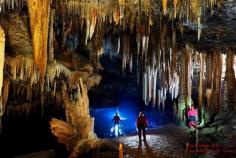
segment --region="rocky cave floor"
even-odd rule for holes
[[[228,158],[235,158],[236,154],[236,150],[235,145],[230,147],[231,148],[222,145],[221,142],[216,142],[212,141],[207,143],[206,140],[210,137],[206,138],[199,134],[198,143],[198,149],[195,148],[196,138],[196,130],[187,128],[186,126],[176,126],[172,124],[167,124],[169,125],[164,125],[159,128],[151,129],[147,130],[146,141],[139,142],[137,133],[130,134],[112,139],[106,139],[92,140],[84,141],[77,152],[81,153],[76,157],[83,158],[114,158],[119,157],[119,145],[123,143],[123,157],[126,158],[180,158],[178,157],[187,158],[198,158],[196,157],[205,158],[210,158],[212,157],[219,158],[223,157]],[[15,157],[18,158],[41,158],[67,157],[66,155],[63,156],[57,153],[58,151],[51,150],[26,155]],[[222,137],[222,142],[229,143],[230,140],[224,139]]]
[[[196,139],[196,129],[190,129],[185,126],[176,126],[172,124],[169,124],[157,129],[151,129],[147,131],[147,136],[146,141],[139,142],[138,138],[137,133],[132,134],[125,136],[121,136],[117,138],[113,139],[106,139],[106,143],[118,150],[119,144],[123,143],[123,148],[124,158],[152,158],[187,157],[201,157],[206,158],[217,157],[232,157],[232,158],[236,156],[236,150],[235,146],[227,147],[220,144],[212,141],[207,143],[201,140],[207,140],[204,138],[198,138],[199,141],[197,150],[195,147]],[[98,153],[99,157],[108,158],[113,157],[111,158],[118,157],[118,152],[106,152],[99,154]]]

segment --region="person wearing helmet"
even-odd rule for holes
[[[143,138],[145,142],[146,140],[146,131],[145,131],[147,127],[148,121],[147,123],[147,119],[144,115],[144,113],[140,112],[136,122],[136,127],[137,125],[138,131],[139,141],[141,141],[141,133],[143,133]]]

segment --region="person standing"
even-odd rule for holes
[[[114,124],[114,133],[116,137],[118,136],[120,132],[119,133],[120,129],[119,131],[119,125],[121,120],[118,114],[118,112],[116,112],[116,113],[112,120]]]
[[[187,113],[188,119],[188,125],[190,129],[192,127],[197,128],[198,115],[198,111],[194,108],[194,105],[192,105],[190,109],[189,108]]]
[[[146,140],[146,129],[148,124],[147,119],[142,112],[140,112],[136,122],[136,127],[137,125],[138,131],[139,141],[141,141],[141,133],[143,133],[143,138],[145,142]]]
[[[119,114],[118,116],[118,112],[116,112],[112,120],[114,124],[115,125],[119,125],[121,120],[120,119]]]

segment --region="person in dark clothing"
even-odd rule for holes
[[[120,118],[118,114],[118,112],[116,112],[116,113],[112,120],[114,123],[114,125],[119,125],[120,123]]]
[[[116,113],[112,120],[114,124],[114,133],[116,137],[120,134],[119,131],[119,125],[121,120],[120,119],[120,118],[118,114],[118,112],[116,112]]]
[[[139,117],[137,119],[136,125],[138,129],[139,141],[141,141],[141,131],[143,134],[143,138],[145,142],[146,140],[146,131],[145,131],[147,127],[148,121],[147,123],[147,119],[141,111],[139,114]]]

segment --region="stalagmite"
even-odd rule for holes
[[[82,140],[91,140],[96,138],[96,136],[93,130],[94,126],[94,120],[91,116],[90,118],[89,109],[89,102],[87,92],[87,90],[83,83],[82,79],[80,77],[78,85],[72,85],[77,87],[76,95],[77,97],[76,101],[72,100],[67,92],[66,84],[64,82],[63,85],[63,92],[62,90],[63,101],[65,105],[66,117],[66,122],[59,120],[52,119],[50,123],[51,127],[51,130],[54,136],[56,136],[58,140],[62,140],[61,144],[62,143],[63,143],[67,145],[69,150],[73,152],[80,150],[75,147],[80,144],[78,143]]]
[[[41,90],[43,90],[44,80],[44,76],[46,71],[47,61],[47,54],[48,34],[49,19],[50,5],[50,0],[28,0],[27,2],[28,6],[30,21],[30,25],[33,43],[34,53],[34,61],[40,73],[40,80]]]

